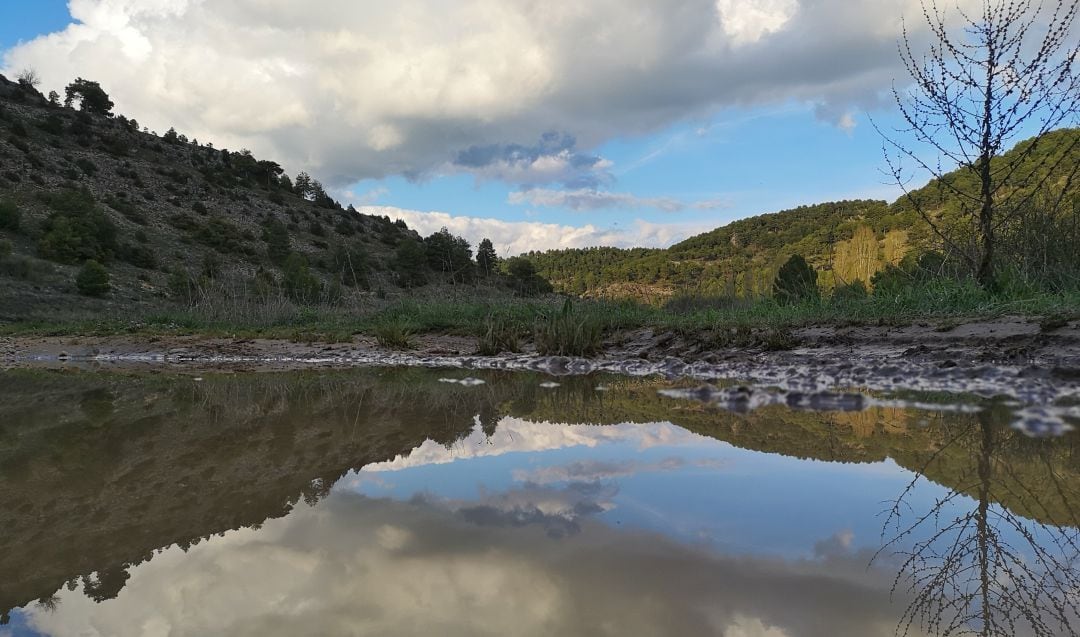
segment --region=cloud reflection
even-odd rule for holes
[[[117,598],[96,604],[78,591],[61,590],[55,610],[32,608],[27,611],[28,625],[46,635],[297,635],[653,635],[866,636],[894,634],[896,608],[889,603],[889,573],[825,555],[809,561],[721,556],[703,547],[683,545],[662,536],[609,527],[593,519],[579,518],[580,531],[554,540],[542,524],[478,524],[478,508],[449,508],[421,499],[405,502],[370,499],[350,492],[336,492],[315,507],[301,506],[286,518],[268,521],[262,529],[230,532],[183,552],[175,546],[131,570],[131,579]]]

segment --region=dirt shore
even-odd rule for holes
[[[1039,323],[1017,317],[946,325],[926,323],[906,326],[812,327],[790,333],[790,350],[766,351],[761,345],[736,346],[726,336],[706,333],[692,335],[636,330],[614,334],[605,344],[603,356],[588,359],[538,355],[535,351],[489,357],[476,355],[476,338],[446,335],[418,335],[409,351],[382,349],[373,338],[358,336],[345,343],[309,343],[280,340],[134,335],[102,337],[0,337],[0,369],[49,368],[190,373],[225,372],[232,373],[369,366],[415,366],[444,369],[450,377],[465,377],[473,370],[522,370],[554,375],[604,373],[689,379],[709,383],[692,395],[711,402],[729,402],[724,408],[742,409],[750,394],[727,391],[738,385],[768,387],[781,392],[788,404],[799,409],[844,390],[857,389],[904,397],[909,404],[930,400],[933,405],[987,399],[1005,400],[1013,407],[1018,425],[1031,432],[1059,431],[1080,425],[1080,326],[1075,322]]]

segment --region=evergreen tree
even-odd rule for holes
[[[89,81],[78,77],[76,80],[65,88],[65,107],[72,107],[74,102],[78,99],[81,111],[104,116],[111,116],[114,104],[98,82]]]
[[[95,260],[87,260],[78,273],[75,281],[79,293],[85,296],[101,297],[107,294],[110,289],[110,278],[108,272],[104,266]]]
[[[471,249],[467,240],[461,237],[454,236],[446,227],[424,239],[425,249],[429,265],[434,269],[450,274],[454,282],[461,282],[471,279],[473,266]]]
[[[308,200],[313,193],[313,186],[311,177],[305,172],[301,171],[296,177],[294,181],[294,192],[299,196]]]
[[[406,238],[399,243],[395,253],[394,268],[398,276],[398,284],[402,287],[412,287],[426,284],[425,269],[427,258],[424,245],[410,238]]]
[[[795,254],[781,267],[773,283],[773,297],[781,303],[787,304],[819,298],[819,291],[817,285],[817,274],[801,255]]]
[[[498,258],[492,243],[490,239],[484,237],[478,245],[476,257],[476,263],[481,276],[487,277],[494,273],[497,266]]]

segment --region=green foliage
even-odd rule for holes
[[[277,265],[283,265],[291,253],[291,248],[290,239],[287,227],[280,220],[274,219],[266,227],[264,233],[264,239],[267,244],[267,255],[271,262]]]
[[[51,135],[58,136],[62,135],[64,131],[64,123],[60,116],[56,114],[50,114],[45,119],[38,123],[38,127],[42,130]]]
[[[805,260],[801,255],[796,254],[791,256],[779,270],[773,284],[773,297],[782,304],[789,304],[818,298],[820,294],[817,284],[817,273]]]
[[[865,284],[860,280],[856,280],[850,283],[840,285],[833,289],[832,300],[840,302],[845,302],[860,301],[866,299],[869,294]]]
[[[473,271],[472,253],[468,240],[451,234],[446,227],[424,239],[425,252],[431,268],[449,274],[454,282],[468,281],[472,279]]]
[[[105,267],[100,263],[92,259],[86,261],[78,272],[75,281],[78,291],[81,295],[95,297],[101,297],[106,295],[110,289],[110,279],[109,274]]]
[[[142,269],[155,269],[157,266],[157,259],[153,250],[149,247],[145,245],[136,243],[124,243],[119,246],[118,255],[119,259]]]
[[[494,356],[504,352],[511,352],[515,353],[520,351],[520,340],[521,326],[503,314],[489,314],[485,319],[478,340],[477,353],[484,356]]]
[[[287,257],[283,266],[283,273],[282,286],[286,294],[293,300],[302,304],[312,304],[319,301],[323,292],[321,283],[310,271],[307,260],[302,254],[292,253]]]
[[[0,230],[19,231],[21,220],[21,211],[14,201],[6,200],[0,200]]]
[[[407,288],[420,286],[426,284],[426,275],[425,270],[427,262],[427,256],[423,244],[406,237],[399,243],[395,253],[393,268],[396,272],[399,286]]]
[[[412,347],[411,338],[413,331],[410,325],[403,321],[385,321],[377,324],[373,327],[373,332],[376,339],[379,344],[384,347],[399,349],[408,349]]]
[[[359,243],[349,247],[342,245],[336,246],[331,256],[329,264],[330,271],[336,276],[338,281],[345,285],[350,287],[367,288],[369,267],[367,253]]]
[[[38,243],[38,251],[42,257],[58,262],[71,264],[87,260],[109,262],[117,250],[117,228],[100,209],[88,191],[67,190],[40,196],[53,211],[43,226],[43,235]]]
[[[8,257],[12,254],[13,250],[13,246],[10,240],[4,239],[0,239],[0,259],[4,259]]]
[[[595,313],[576,311],[571,300],[567,298],[560,311],[554,312],[538,320],[535,329],[535,342],[537,350],[541,355],[586,356],[598,353],[601,349],[604,324]]]
[[[82,78],[78,78],[65,88],[65,106],[70,108],[77,100],[82,111],[93,114],[105,116],[110,116],[114,104],[98,82],[89,81]]]
[[[498,263],[498,258],[494,246],[489,238],[482,239],[477,248],[476,261],[477,268],[481,276],[485,277],[489,277],[497,271]]]
[[[510,285],[517,293],[527,296],[542,294],[551,292],[552,288],[549,282],[538,274],[536,268],[530,259],[522,257],[512,257],[504,262]]]
[[[186,305],[193,305],[197,300],[199,296],[199,289],[198,280],[186,270],[178,268],[172,271],[169,275],[167,282],[167,286],[171,297]]]

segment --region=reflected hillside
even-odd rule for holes
[[[540,387],[549,377],[527,374],[491,373],[478,375],[487,382],[473,387],[440,381],[445,376],[465,377],[463,372],[382,369],[329,373],[306,372],[192,377],[24,371],[0,373],[0,553],[0,610],[49,599],[56,589],[81,582],[94,600],[113,598],[126,583],[128,568],[175,544],[183,549],[230,529],[255,527],[289,512],[300,499],[314,504],[345,472],[375,463],[388,463],[426,444],[448,449],[478,428],[491,437],[507,415],[534,422],[594,424],[670,422],[690,431],[751,450],[829,461],[874,462],[889,458],[961,493],[976,494],[979,456],[969,450],[984,447],[975,416],[878,409],[846,413],[819,413],[772,407],[737,415],[702,403],[661,398],[656,392],[668,382],[617,378],[563,378],[557,388]],[[995,423],[994,459],[1002,468],[988,497],[1025,517],[1067,525],[1080,478],[1076,435],[1054,442],[1029,440]]]

